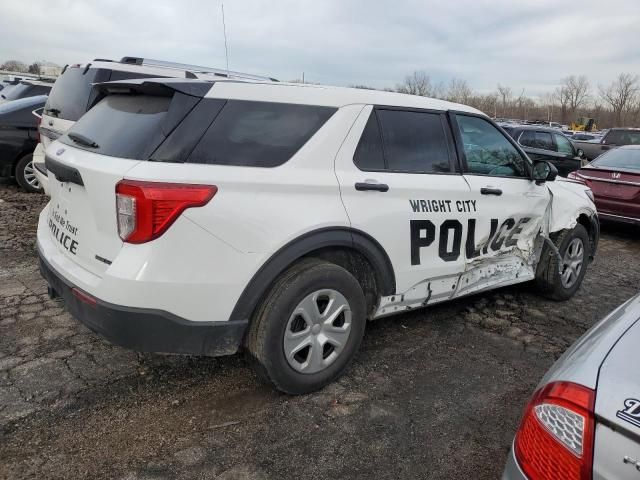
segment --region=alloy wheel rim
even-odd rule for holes
[[[569,244],[565,252],[563,259],[563,267],[561,275],[561,279],[563,287],[568,289],[574,286],[578,279],[581,272],[584,260],[584,246],[583,241],[579,238],[574,238]]]
[[[32,187],[36,189],[40,189],[40,184],[35,174],[35,169],[33,165],[33,160],[25,166],[23,176],[27,183]]]
[[[330,289],[321,289],[308,295],[302,299],[293,311],[287,323],[283,340],[284,353],[288,363],[293,369],[301,373],[308,374],[318,373],[332,365],[343,352],[351,332],[352,314],[348,301],[340,292]]]

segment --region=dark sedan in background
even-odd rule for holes
[[[41,96],[29,97],[11,101],[0,105],[0,177],[15,177],[17,181],[25,190],[33,192],[40,191],[40,187],[33,171],[32,154],[38,142],[38,129],[37,118],[32,112],[43,107],[48,96],[42,95]]]
[[[552,163],[557,169],[560,176],[566,177],[569,173],[581,168],[583,159],[582,152],[577,149],[568,138],[557,129],[532,125],[528,126],[521,125],[517,126],[509,125],[501,125],[501,127],[519,143],[522,148],[533,161],[543,160]]]
[[[601,155],[584,167],[569,175],[570,179],[581,182],[592,189],[599,217],[603,219],[640,225],[640,145],[629,145],[610,150]]]

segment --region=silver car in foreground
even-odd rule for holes
[[[640,480],[640,294],[627,301],[585,333],[549,370],[539,385],[526,408],[504,471],[503,480],[520,479],[538,480],[547,479],[633,479]]]

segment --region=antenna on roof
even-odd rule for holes
[[[227,76],[229,76],[229,65],[228,48],[226,30],[225,16],[224,9],[224,3],[222,2],[221,1],[222,18],[225,47],[226,64]]]

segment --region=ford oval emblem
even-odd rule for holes
[[[62,148],[56,151],[56,155],[60,156],[61,155],[66,151],[64,150],[66,149]]]

